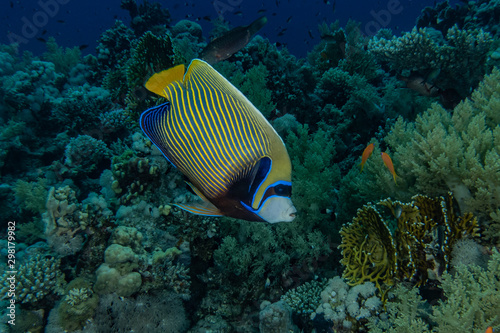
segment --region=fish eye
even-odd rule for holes
[[[281,196],[291,196],[291,186],[289,185],[279,184],[274,187],[275,194]]]

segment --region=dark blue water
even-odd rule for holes
[[[417,1],[405,0],[353,0],[349,1],[335,0],[323,0],[305,1],[282,0],[262,1],[240,0],[192,1],[159,1],[171,14],[172,24],[184,18],[197,21],[203,26],[204,37],[208,38],[212,25],[210,21],[220,16],[234,26],[248,24],[258,17],[264,15],[268,17],[268,23],[259,33],[271,41],[286,44],[292,54],[303,57],[319,39],[318,25],[325,20],[328,24],[338,19],[343,27],[349,19],[360,21],[363,32],[369,35],[381,28],[391,28],[395,34],[412,29],[421,10],[426,6],[432,6],[436,0],[421,0]],[[123,20],[127,24],[131,23],[128,12],[120,8],[119,1],[36,0],[20,1],[3,1],[3,10],[0,16],[1,33],[0,42],[5,45],[18,40],[21,46],[20,50],[29,50],[38,55],[45,51],[44,41],[50,36],[56,37],[57,44],[70,47],[88,45],[82,53],[94,53],[96,42],[100,35],[113,24],[115,19]],[[459,0],[451,0],[450,4],[458,4]]]

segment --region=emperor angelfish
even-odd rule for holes
[[[144,132],[171,163],[175,166],[189,179],[188,183],[195,193],[203,199],[202,203],[189,205],[185,204],[174,204],[179,207],[194,214],[214,216],[227,216],[251,221],[288,222],[294,219],[296,211],[291,200],[291,162],[283,141],[265,118],[243,94],[206,62],[195,58],[190,64],[186,72],[183,64],[155,74],[146,82],[145,87],[152,92],[166,98],[169,102],[146,110],[140,117],[140,126]]]

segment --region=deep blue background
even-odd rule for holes
[[[246,25],[258,17],[264,15],[268,17],[268,23],[259,33],[273,42],[285,43],[292,54],[303,58],[319,40],[317,25],[323,21],[329,23],[338,19],[343,27],[350,18],[362,23],[362,30],[368,33],[377,27],[384,25],[396,34],[411,30],[421,10],[426,6],[434,6],[435,0],[328,0],[273,0],[269,1],[241,0],[192,0],[188,1],[159,1],[163,7],[169,9],[173,24],[181,19],[197,20],[202,25],[204,36],[208,38],[212,25],[209,21],[204,20],[205,15],[214,20],[218,15],[216,8],[223,9],[222,17],[233,26]],[[9,33],[23,36],[22,29],[27,19],[31,23],[38,18],[39,27],[35,36],[26,39],[27,43],[21,45],[20,50],[29,50],[38,55],[45,51],[45,44],[36,38],[46,38],[53,35],[59,45],[68,46],[90,45],[82,53],[94,53],[96,42],[101,33],[113,25],[115,19],[122,19],[128,26],[130,19],[127,11],[120,9],[120,0],[107,1],[85,0],[50,0],[46,1],[26,0],[3,0],[3,9],[0,14],[1,34],[0,44],[9,44]],[[387,22],[378,23],[373,14],[385,10],[391,2],[399,2],[400,13],[391,15]],[[61,2],[52,17],[38,12],[43,10],[41,3],[52,3],[56,1]],[[277,34],[286,27],[286,32],[281,37]],[[460,0],[451,0],[450,3],[457,4]],[[292,17],[289,23],[286,22],[290,16]],[[42,22],[44,18],[48,18],[46,22]],[[265,9],[264,13],[257,12]]]

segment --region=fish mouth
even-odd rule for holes
[[[294,219],[296,216],[297,211],[295,207],[293,205],[287,210],[287,214],[289,211],[288,217],[289,215],[290,221]]]

